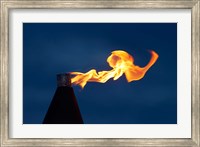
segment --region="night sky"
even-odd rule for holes
[[[124,75],[115,81],[112,79],[105,83],[88,83],[83,90],[78,86],[73,86],[82,116],[85,124],[177,124],[177,23],[24,23],[23,26],[23,124],[41,124],[56,90],[56,74],[74,71],[86,72],[94,68],[98,71],[107,70],[111,70],[106,60],[112,51],[120,49],[126,51],[134,57],[135,64],[142,67],[148,63],[151,57],[149,50],[153,50],[159,54],[159,57],[155,64],[149,69],[143,79],[128,83]]]

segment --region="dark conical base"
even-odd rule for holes
[[[43,124],[83,124],[83,122],[82,118],[74,92],[72,87],[57,87],[56,93],[55,94],[51,103],[44,119]]]

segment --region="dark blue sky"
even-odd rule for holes
[[[56,90],[56,74],[61,73],[75,71],[86,72],[94,67],[98,71],[111,69],[106,61],[111,52],[118,49],[124,50],[133,56],[135,60],[135,65],[144,66],[149,62],[151,56],[147,50],[155,50],[159,55],[157,62],[150,68],[143,79],[129,83],[126,80],[124,75],[116,81],[110,79],[106,84],[96,83],[88,83],[83,90],[77,86],[73,86],[82,115],[85,124],[92,124],[177,124],[177,23],[24,23],[23,26],[23,124],[38,124],[42,122]]]

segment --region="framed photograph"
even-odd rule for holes
[[[199,16],[200,1],[194,1],[63,1],[3,1],[1,3],[1,64],[0,68],[1,74],[1,146],[200,146],[199,125],[199,88],[199,63],[200,59],[199,44]]]

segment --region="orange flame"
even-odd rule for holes
[[[108,71],[104,71],[96,72],[95,68],[91,70],[86,73],[76,72],[71,72],[72,75],[74,75],[76,76],[71,79],[72,84],[76,85],[80,85],[83,89],[87,82],[95,82],[104,83],[110,79],[111,78],[113,78],[113,80],[116,80],[124,74],[122,73],[124,73],[128,82],[133,82],[131,81],[139,80],[144,77],[145,74],[148,70],[156,61],[158,57],[158,55],[156,52],[152,51],[150,51],[151,55],[151,58],[148,64],[144,67],[140,67],[136,65],[134,65],[134,59],[131,55],[124,51],[120,50],[115,50],[117,51],[113,51],[111,55],[107,58],[107,62],[109,63],[109,66],[113,68],[112,70]]]

